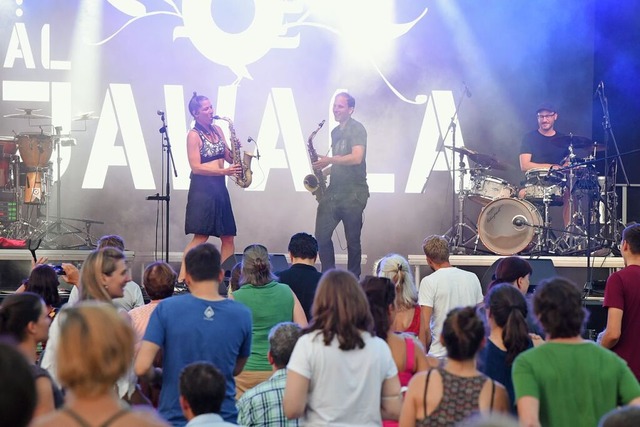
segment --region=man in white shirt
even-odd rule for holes
[[[439,340],[443,324],[447,314],[453,308],[463,306],[474,306],[482,303],[483,299],[481,284],[477,276],[473,273],[456,268],[450,264],[448,242],[441,236],[433,235],[426,238],[423,242],[423,250],[426,256],[427,263],[435,271],[421,280],[418,300],[423,318],[430,329],[430,334],[427,334],[425,345],[429,355],[440,358],[446,357],[446,350]]]

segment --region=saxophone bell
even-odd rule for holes
[[[314,193],[318,190],[319,186],[319,181],[315,174],[309,174],[305,176],[303,181],[305,189],[313,194]]]

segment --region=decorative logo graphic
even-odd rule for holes
[[[416,104],[426,103],[426,96],[420,94],[413,100],[406,99],[383,74],[370,53],[381,45],[405,35],[424,17],[428,9],[424,8],[416,18],[406,23],[391,22],[392,13],[388,13],[389,6],[393,7],[393,2],[349,1],[351,7],[345,7],[342,1],[334,0],[306,3],[300,0],[253,0],[253,15],[247,28],[240,32],[232,33],[225,31],[216,23],[212,14],[212,0],[182,0],[182,11],[173,0],[164,0],[172,10],[150,10],[139,0],[106,0],[113,6],[131,18],[112,34],[96,44],[100,45],[106,43],[128,26],[141,19],[161,15],[174,16],[182,20],[182,24],[173,28],[173,40],[186,37],[203,56],[215,63],[228,67],[236,75],[235,86],[244,78],[249,79],[253,78],[247,66],[260,60],[272,49],[294,49],[299,46],[300,34],[291,35],[293,28],[312,27],[322,29],[338,36],[341,41],[366,54],[372,66],[392,92],[403,101]],[[362,18],[366,12],[367,19]],[[243,15],[241,19],[249,18]]]
[[[205,320],[212,320],[215,314],[214,310],[209,306],[204,311]]]

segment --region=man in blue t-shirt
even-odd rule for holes
[[[162,387],[158,409],[161,415],[175,426],[183,426],[187,423],[179,404],[179,376],[182,369],[192,362],[201,361],[212,362],[226,378],[226,393],[220,414],[226,421],[236,423],[237,411],[235,404],[235,385],[234,376],[241,372],[250,353],[252,323],[250,310],[241,304],[224,298],[218,293],[218,285],[224,273],[221,267],[221,255],[214,245],[205,243],[190,250],[185,256],[186,280],[190,293],[172,297],[162,301],[152,315],[135,362],[135,373],[139,376],[144,376],[150,381],[156,380],[160,374],[158,369],[153,367],[153,361],[159,350],[163,350]]]

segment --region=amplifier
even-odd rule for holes
[[[8,224],[17,221],[18,208],[17,197],[15,192],[11,191],[0,191],[0,223],[4,224]]]

